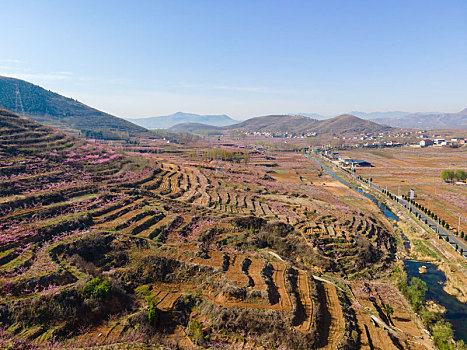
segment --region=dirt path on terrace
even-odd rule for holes
[[[182,295],[182,293],[172,293],[168,292],[164,297],[160,299],[160,301],[157,305],[158,308],[164,311],[171,310],[173,307],[175,303]]]
[[[281,262],[275,262],[271,264],[273,264],[274,270],[273,277],[273,281],[277,288],[280,295],[279,305],[281,311],[287,311],[292,310],[292,305],[285,283],[285,276],[286,264]]]
[[[241,264],[245,258],[245,257],[240,255],[236,255],[235,261],[231,255],[231,259],[229,267],[225,274],[231,281],[235,282],[238,286],[242,287],[246,285],[248,282],[248,277],[244,274],[243,273],[241,268]]]
[[[369,316],[363,312],[359,311],[356,311],[357,321],[361,334],[361,342],[360,349],[367,350],[379,349],[382,350],[389,350],[397,349],[391,340],[388,335],[384,330],[380,328],[376,328],[371,321]]]
[[[313,304],[310,293],[309,282],[308,274],[305,271],[299,270],[298,281],[298,285],[300,298],[304,308],[305,314],[305,318],[302,324],[295,328],[303,332],[308,332],[310,329],[312,321]]]
[[[178,344],[181,348],[186,349],[196,349],[197,347],[191,340],[186,333],[186,332],[183,326],[177,325],[175,328],[174,333],[168,335],[167,338],[168,341],[171,342]]]
[[[253,289],[258,290],[265,290],[266,286],[263,279],[261,275],[261,272],[265,264],[264,260],[256,258],[251,258],[252,262],[249,268],[249,273],[253,280],[255,284],[253,288]]]
[[[337,294],[336,288],[332,285],[325,283],[321,283],[325,294],[325,311],[323,319],[320,326],[320,333],[325,336],[319,349],[325,349],[327,350],[336,349],[338,344],[344,333],[344,329],[345,325],[342,311]]]

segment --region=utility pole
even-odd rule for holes
[[[222,152],[220,148],[221,167],[221,169],[222,177],[224,174],[224,165],[222,156]],[[220,135],[218,140],[219,140],[220,143]]]
[[[459,235],[460,231],[460,219],[461,219],[459,214],[458,230],[459,231],[457,231]]]
[[[437,234],[439,234],[439,218],[438,216],[437,229]]]
[[[211,142],[209,138],[208,141],[208,152],[207,161],[210,162],[211,162],[212,158],[211,160]]]
[[[217,147],[218,146],[216,150],[216,169],[215,173],[217,176],[218,170],[218,159],[219,157],[218,154],[219,151],[221,157],[222,155],[220,148],[220,135],[218,138],[218,143]]]
[[[217,176],[218,170],[218,155],[219,143],[220,139],[218,136],[218,146],[216,150],[216,169],[215,173]]]

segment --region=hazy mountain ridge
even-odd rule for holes
[[[346,113],[340,114],[328,115],[324,115],[316,113],[295,113],[289,115],[305,116],[314,119],[320,120],[329,119],[337,116],[349,114],[364,119],[372,120],[380,118],[394,118],[404,116],[410,114],[409,112],[397,111],[377,112],[379,111],[373,112],[350,111]]]
[[[224,126],[234,124],[239,121],[235,120],[224,114],[220,115],[202,115],[182,112],[178,112],[171,115],[154,117],[145,118],[127,119],[136,124],[149,129],[160,128],[165,129],[169,128],[178,124],[190,123],[205,124],[216,126]]]
[[[416,113],[396,118],[382,118],[374,120],[375,122],[382,123],[396,127],[418,129],[467,129],[467,108],[457,113]]]
[[[374,120],[385,118],[389,118],[389,119],[401,117],[410,114],[409,112],[399,111],[376,112],[367,112],[353,111],[349,113],[347,113],[356,116],[360,118],[371,120],[376,121]]]
[[[86,131],[97,134],[102,133],[109,135],[110,137],[139,136],[148,133],[146,129],[130,122],[88,106],[74,99],[65,97],[34,84],[18,79],[0,76],[0,107],[9,110],[22,113],[17,106],[17,90],[19,90],[25,116],[44,124],[72,132],[81,132]]]

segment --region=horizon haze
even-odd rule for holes
[[[269,1],[224,3],[208,1],[139,2],[137,6],[120,1],[65,3],[57,1],[33,2],[4,1],[0,15],[4,30],[8,30],[8,35],[4,35],[0,57],[0,74],[26,80],[71,97],[109,113],[126,118],[138,118],[172,114],[179,110],[200,114],[226,114],[238,120],[260,115],[298,113],[302,112],[336,116],[346,111],[406,111],[410,113],[425,111],[457,112],[465,108],[467,71],[465,39],[467,35],[467,3],[455,1],[436,2],[414,1],[409,3],[400,1],[370,3],[299,1],[292,3],[281,1]]]

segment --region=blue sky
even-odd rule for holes
[[[467,1],[412,1],[408,0],[336,1],[213,0],[167,1],[17,1],[2,0],[0,14],[0,75],[19,77],[121,117],[142,117],[169,114],[178,111],[209,114],[225,113],[237,119],[275,113],[318,113],[330,115],[356,110],[367,111],[438,111],[455,112],[467,107]]]

